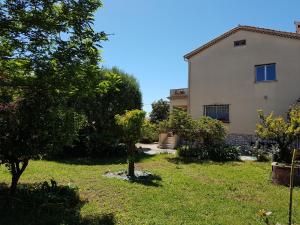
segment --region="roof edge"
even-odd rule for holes
[[[241,30],[259,33],[287,38],[300,40],[300,34],[295,33],[291,32],[282,31],[269,29],[257,27],[240,25],[224,33],[216,38],[188,53],[184,55],[184,59],[189,59],[200,52],[210,47],[220,41]]]

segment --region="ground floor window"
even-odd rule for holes
[[[219,120],[223,122],[229,122],[229,105],[205,105],[204,108],[204,115],[212,118],[215,119]]]

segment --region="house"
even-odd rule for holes
[[[187,111],[188,101],[188,88],[182,88],[180,89],[171,89],[170,92],[170,96],[168,97],[170,101],[170,110],[171,112],[174,108],[178,108]]]
[[[296,28],[296,32],[286,32],[268,29],[249,26],[238,26],[200,47],[185,55],[184,58],[188,63],[188,89],[182,89],[186,92],[185,97],[187,111],[194,119],[204,115],[220,120],[227,126],[232,140],[237,142],[250,141],[254,134],[258,116],[257,110],[262,109],[265,113],[269,113],[273,111],[276,115],[282,115],[286,113],[289,107],[299,99],[300,95],[300,22],[295,22]],[[172,107],[179,105],[184,106],[183,102],[179,103],[175,89],[171,90],[170,99]]]

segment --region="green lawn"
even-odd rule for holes
[[[42,213],[36,208],[43,208],[37,202],[31,207],[25,207],[17,212],[12,212],[12,218],[8,219],[0,218],[0,224],[31,224],[52,224],[75,224],[79,221],[83,224],[126,224],[131,225],[158,224],[165,225],[172,224],[177,225],[181,224],[240,225],[248,225],[263,224],[256,214],[261,209],[266,209],[273,212],[271,219],[287,225],[289,189],[285,187],[275,186],[270,183],[270,174],[271,170],[270,163],[244,162],[234,162],[221,164],[217,163],[179,163],[171,155],[160,155],[152,157],[144,157],[138,163],[136,168],[152,172],[160,178],[146,183],[131,183],[123,180],[107,178],[102,176],[106,171],[116,171],[126,168],[125,160],[94,161],[78,160],[60,162],[48,161],[31,161],[21,180],[21,184],[30,184],[47,180],[55,179],[59,185],[74,185],[78,187],[81,201],[80,203],[73,202],[68,209],[60,209],[73,214],[78,213],[77,217],[72,218],[73,222],[68,221],[67,216],[52,221],[59,213],[47,217],[48,209]],[[300,189],[296,188],[294,193],[295,205],[295,224],[300,224]],[[0,182],[9,183],[10,176],[5,167],[0,168]],[[21,213],[24,218],[20,219]]]

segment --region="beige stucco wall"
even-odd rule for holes
[[[246,31],[240,31],[192,57],[188,60],[189,68],[189,111],[193,118],[197,118],[203,115],[203,105],[218,104],[230,104],[230,122],[228,126],[230,133],[253,134],[257,120],[257,109],[262,109],[267,113],[273,111],[277,114],[285,114],[289,106],[295,102],[300,96],[300,40],[295,40]],[[255,65],[263,64],[276,63],[276,71],[277,81],[255,83]],[[246,39],[248,45],[241,47],[233,47],[233,41],[242,39]]]
[[[188,104],[188,99],[187,97],[185,98],[171,98],[170,101],[170,110],[172,111],[174,107],[187,106]]]

